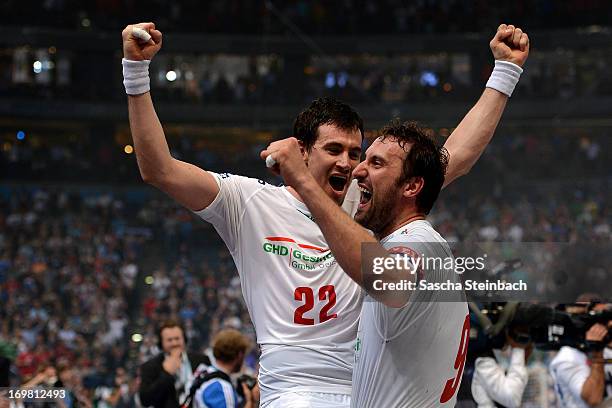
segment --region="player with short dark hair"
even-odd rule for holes
[[[410,146],[402,167],[400,176],[394,184],[400,185],[406,182],[412,177],[420,177],[424,178],[424,184],[416,199],[417,210],[424,214],[428,214],[438,196],[444,181],[446,169],[448,165],[448,153],[445,148],[440,149],[435,143],[416,122],[402,122],[395,120],[380,130],[380,136],[376,141],[383,143],[396,141],[402,149]],[[392,218],[391,214],[396,203],[388,198],[388,194],[384,192],[372,196],[372,210],[367,212],[359,221],[361,225],[373,231],[384,230],[385,224],[391,222]],[[395,188],[392,184],[389,188]]]
[[[332,125],[340,129],[352,131],[357,129],[363,136],[364,128],[363,121],[357,112],[348,105],[332,97],[322,97],[314,100],[308,107],[298,114],[294,122],[293,129],[293,134],[297,139],[301,141],[305,150],[310,151],[317,140],[319,128],[324,125]]]

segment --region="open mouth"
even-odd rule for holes
[[[359,185],[359,190],[361,194],[360,197],[360,204],[366,204],[371,201],[372,196],[372,192],[368,189],[361,185]]]
[[[329,183],[333,190],[339,192],[345,191],[344,190],[348,180],[348,176],[338,175],[331,175],[329,179]]]

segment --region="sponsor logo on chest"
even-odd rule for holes
[[[292,238],[286,237],[269,236],[265,238],[262,247],[263,251],[267,253],[271,256],[281,257],[286,258],[289,266],[297,270],[316,271],[327,268],[336,264],[336,262],[330,250],[312,245],[298,242]]]

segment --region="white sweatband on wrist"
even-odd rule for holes
[[[518,82],[523,71],[522,68],[512,62],[496,60],[494,69],[486,85],[486,87],[494,89],[510,97],[512,94]]]
[[[123,83],[125,88],[126,94],[131,95],[139,95],[150,91],[150,87],[149,68],[150,60],[134,61],[123,58],[122,61],[124,82]]]

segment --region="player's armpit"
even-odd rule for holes
[[[173,158],[167,170],[153,180],[147,181],[152,185],[161,190],[182,205],[193,211],[199,211],[209,206],[214,200],[219,192],[219,187],[213,175],[206,171],[194,165]]]

